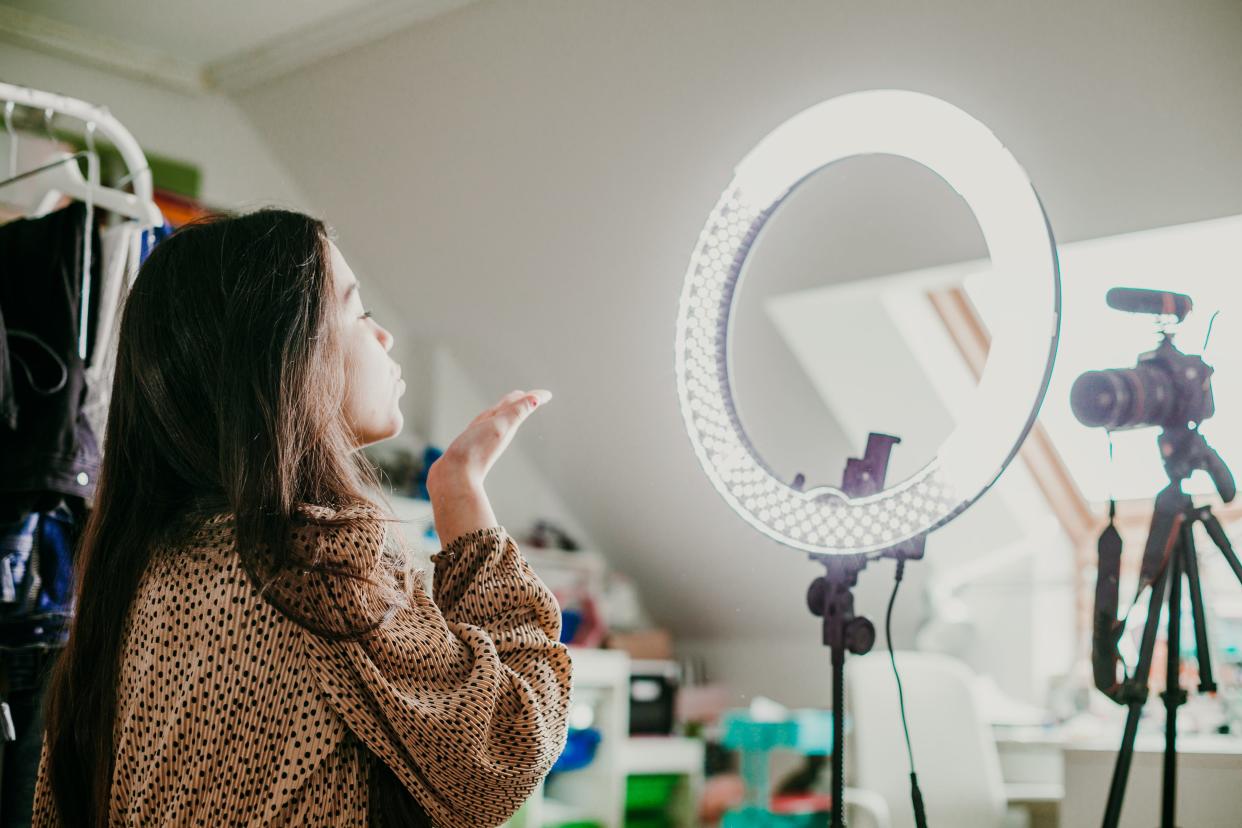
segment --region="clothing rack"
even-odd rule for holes
[[[163,225],[163,218],[154,200],[152,175],[146,158],[140,146],[129,130],[106,109],[81,100],[21,86],[0,82],[0,100],[29,108],[62,114],[82,121],[102,135],[117,148],[126,167],[134,192],[128,193],[101,186],[92,186],[100,197],[95,202],[102,207],[107,207],[106,201],[124,204],[128,213],[140,215],[144,227],[157,227]]]

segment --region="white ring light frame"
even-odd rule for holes
[[[676,375],[684,423],[698,459],[718,492],[745,521],[780,544],[818,554],[876,553],[948,523],[987,491],[1014,457],[1035,421],[1050,379],[1059,336],[1060,281],[1055,242],[1040,201],[1023,169],[990,130],[965,112],[935,97],[907,91],[876,90],[845,95],[813,106],[777,127],[743,159],[704,227],[690,261],[681,296],[676,335]],[[991,278],[1004,278],[1007,300],[1024,311],[992,334],[989,356],[968,412],[931,461],[912,476],[874,495],[852,498],[830,485],[799,491],[773,474],[750,444],[733,404],[728,343],[733,307],[752,246],[768,220],[797,186],[827,165],[853,156],[885,153],[910,159],[936,173],[964,199],[978,222],[991,259]]]

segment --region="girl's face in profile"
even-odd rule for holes
[[[332,271],[340,312],[338,318],[345,361],[346,382],[345,417],[359,447],[382,441],[399,433],[403,425],[403,417],[399,407],[399,399],[405,388],[405,382],[400,378],[401,368],[388,354],[394,344],[392,335],[370,316],[361,299],[358,281],[335,244],[330,242]]]

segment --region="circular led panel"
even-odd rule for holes
[[[746,156],[706,222],[691,259],[681,295],[676,337],[676,373],[683,419],[698,459],[718,492],[743,519],[771,538],[787,546],[815,553],[846,554],[879,551],[935,529],[962,512],[991,486],[1015,455],[1033,424],[1050,378],[1059,334],[1060,282],[1054,239],[1038,197],[1017,161],[984,125],[956,107],[934,97],[906,91],[878,90],[844,95],[807,109],[775,129]],[[875,495],[852,498],[829,485],[801,491],[775,476],[751,445],[737,415],[731,392],[728,340],[733,306],[751,248],[767,221],[797,186],[821,168],[849,157],[883,153],[910,159],[936,173],[964,199],[978,222],[991,258],[990,278],[1004,280],[1007,300],[1024,311],[992,335],[989,357],[967,413],[928,464],[910,477]],[[858,359],[854,352],[838,358]]]

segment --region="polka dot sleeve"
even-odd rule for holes
[[[555,597],[531,569],[503,527],[491,527],[453,540],[434,557],[433,598],[423,589],[420,572],[406,604],[370,632],[355,640],[336,640],[309,630],[304,632],[311,668],[326,699],[352,732],[395,776],[423,807],[438,828],[459,828],[500,825],[515,813],[547,773],[565,744],[572,666],[567,648],[558,642],[561,620]],[[316,530],[308,539],[319,546],[319,556],[360,577],[313,579],[308,604],[320,607],[325,629],[353,621],[361,628],[374,620],[376,600],[371,584],[380,583],[384,525],[377,521]]]

